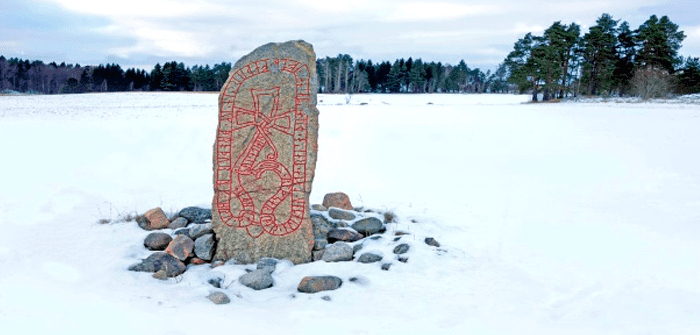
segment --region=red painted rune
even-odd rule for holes
[[[265,59],[253,62],[236,71],[222,91],[220,98],[221,106],[215,151],[216,166],[214,182],[217,192],[215,205],[221,219],[226,226],[246,230],[249,236],[256,238],[262,235],[285,236],[300,228],[307,205],[304,197],[306,190],[307,143],[309,118],[302,110],[310,105],[309,70],[307,66],[297,61],[286,59]],[[279,73],[287,75],[293,84],[269,84],[270,80],[261,80],[266,76]],[[264,82],[270,87],[261,86]]]

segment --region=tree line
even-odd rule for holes
[[[175,61],[155,65],[152,71],[131,68],[124,70],[117,64],[110,64],[94,66],[84,66],[54,62],[47,64],[37,60],[32,61],[0,56],[0,92],[8,90],[29,93],[49,94],[70,93],[138,91],[218,91],[226,81],[232,64],[224,62],[210,67],[209,65],[188,67]],[[478,68],[471,69],[463,60],[454,66],[437,62],[424,62],[420,59],[398,59],[391,63],[387,61],[375,64],[370,60],[353,61],[352,57],[346,54],[332,58],[328,57],[317,60],[317,67],[320,93],[358,93],[362,92],[395,93],[469,92],[476,93],[508,91],[509,87],[503,74],[484,73]]]
[[[531,93],[533,102],[541,95],[543,100],[581,95],[636,95],[646,98],[659,97],[672,92],[683,94],[700,92],[700,60],[696,57],[683,58],[677,54],[685,35],[667,16],[658,17],[654,14],[637,29],[632,30],[626,21],[614,20],[610,14],[603,14],[583,37],[580,26],[574,22],[568,25],[556,21],[539,36],[528,33],[514,44],[514,48],[500,65],[496,72],[505,73],[508,82],[516,85],[520,91]]]
[[[27,93],[54,94],[100,92],[147,91],[218,91],[228,77],[232,64],[224,62],[213,66],[199,66],[187,67],[182,63],[173,61],[155,65],[153,70],[149,72],[144,70],[131,68],[124,70],[117,64],[110,64],[94,66],[84,66],[53,62],[46,64],[39,60],[32,61],[15,58],[7,59],[0,55],[0,92],[8,90]]]
[[[370,60],[353,61],[352,57],[346,54],[339,54],[336,58],[327,57],[317,60],[317,69],[319,81],[319,93],[360,93],[364,92],[385,93],[433,93],[437,92],[450,93],[469,93],[504,92],[509,89],[504,77],[500,78],[489,70],[485,73],[478,68],[470,69],[463,59],[457,65],[443,64],[439,62],[424,62],[419,58],[414,60],[411,56],[406,60],[402,58],[396,60],[392,63],[385,61],[378,63],[374,63]]]

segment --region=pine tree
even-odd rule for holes
[[[689,57],[685,60],[683,66],[679,70],[677,75],[678,81],[678,92],[681,94],[685,94],[700,93],[700,58],[696,57],[695,58]]]
[[[614,79],[613,74],[618,56],[616,52],[617,41],[616,28],[618,21],[614,20],[609,14],[603,14],[597,21],[595,26],[591,27],[589,33],[583,36],[582,44],[584,62],[583,73],[583,81],[587,88],[587,93],[594,95],[605,92],[609,94],[614,83]]]
[[[675,65],[681,60],[677,57],[677,53],[681,46],[681,43],[686,36],[683,31],[678,31],[678,25],[674,24],[666,15],[659,19],[653,14],[648,20],[639,27],[637,37],[638,42],[641,47],[637,59],[637,67],[649,67],[666,70],[670,73],[674,72]]]

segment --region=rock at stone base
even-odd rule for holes
[[[174,219],[168,226],[169,229],[176,229],[186,227],[188,223],[187,219],[183,217],[178,217]]]
[[[189,259],[189,264],[197,265],[206,264],[207,262],[207,261],[196,257],[192,257],[194,258]]]
[[[363,254],[359,257],[358,262],[363,263],[372,263],[382,261],[383,257],[379,255],[371,253],[367,253]]]
[[[347,210],[353,210],[353,207],[348,196],[340,191],[335,193],[329,193],[325,195],[323,201],[322,205],[327,208],[334,207]]]
[[[256,269],[261,270],[261,269],[266,271],[271,274],[275,271],[278,260],[273,258],[262,258],[257,262]]]
[[[408,257],[399,257],[397,258],[398,260],[399,261],[403,263],[407,263],[408,261]]]
[[[315,239],[314,244],[313,250],[316,251],[326,249],[324,248],[328,245],[328,241],[325,239]]]
[[[393,251],[394,254],[402,254],[406,253],[409,249],[410,247],[408,244],[404,243],[402,243],[395,247]]]
[[[319,211],[326,211],[329,209],[324,206],[320,204],[312,204],[311,207],[312,210]]]
[[[160,232],[153,232],[146,237],[144,241],[144,245],[147,249],[152,250],[160,251],[164,250],[173,239],[169,234]]]
[[[336,208],[330,208],[328,212],[328,214],[331,218],[339,220],[353,220],[357,217],[352,212]]]
[[[188,236],[192,239],[195,240],[204,235],[213,233],[212,226],[211,228],[211,223],[203,223],[199,224],[194,224],[189,226],[189,232]]]
[[[372,235],[377,233],[381,231],[383,227],[383,223],[378,219],[374,217],[369,217],[357,221],[350,227],[366,236]]]
[[[314,237],[316,239],[326,239],[328,232],[334,228],[335,228],[333,224],[329,223],[323,216],[317,215],[312,215],[310,218],[312,225]]]
[[[325,252],[325,248],[324,250],[314,251],[312,251],[313,259],[313,261],[317,261],[322,260],[323,256]]]
[[[216,291],[218,292],[213,292],[209,295],[206,297],[210,300],[215,304],[226,304],[230,303],[230,299],[229,298],[225,293]]]
[[[353,251],[351,247],[347,243],[343,242],[337,242],[327,246],[323,255],[322,259],[327,262],[351,261],[353,257]]]
[[[364,246],[361,244],[357,244],[353,246],[353,254],[355,254],[361,250]]]
[[[440,247],[440,243],[438,241],[431,237],[427,237],[426,239],[425,237],[425,243],[430,246],[439,247]]]
[[[177,236],[179,235],[183,235],[191,238],[189,234],[189,228],[179,228],[173,232],[173,235]]]
[[[160,207],[156,207],[144,213],[145,215],[137,217],[136,221],[141,228],[145,230],[154,230],[163,229],[167,228],[170,223],[162,209]]]
[[[153,278],[161,280],[166,280],[168,279],[167,272],[164,270],[159,270],[153,274]]]
[[[129,271],[150,272],[154,273],[162,270],[166,271],[167,277],[174,277],[186,272],[186,265],[171,255],[164,252],[156,252],[145,259],[140,263],[129,267]]]
[[[383,265],[382,263],[381,269],[385,271],[388,271],[390,269],[391,265],[391,263],[384,263]]]
[[[303,293],[314,293],[322,291],[333,290],[338,288],[342,285],[342,281],[339,277],[331,276],[307,276],[302,279],[299,284],[297,290]]]
[[[355,242],[365,237],[363,235],[354,231],[346,229],[340,229],[336,228],[328,232],[328,241],[332,243],[336,241],[351,242]]]
[[[197,207],[186,207],[179,212],[177,216],[183,217],[189,221],[187,222],[198,223],[204,222],[212,218],[210,209],[205,209]]]
[[[165,251],[167,253],[182,261],[188,258],[191,254],[193,250],[194,246],[194,241],[188,237],[184,235],[178,235],[171,241]]]
[[[255,290],[260,290],[268,288],[273,286],[274,281],[268,269],[257,269],[257,270],[247,273],[239,277],[239,282],[244,285]]]
[[[215,242],[213,234],[206,234],[196,239],[194,243],[194,252],[197,257],[203,259],[201,260],[210,261],[214,254],[214,248]]]

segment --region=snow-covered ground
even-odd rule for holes
[[[116,219],[130,212],[142,212],[158,205],[171,212],[190,205],[209,206],[212,194],[211,153],[216,128],[217,94],[120,93],[55,96],[0,96],[0,290],[0,334],[270,334],[699,334],[700,326],[700,105],[687,103],[594,103],[522,104],[529,96],[493,95],[319,95],[320,125],[318,162],[311,200],[318,204],[326,192],[345,191],[356,205],[396,212],[400,222],[389,229],[409,231],[409,263],[395,263],[389,271],[382,271],[377,264],[317,262],[299,266],[282,265],[274,274],[275,287],[255,292],[234,281],[245,271],[243,266],[194,267],[177,280],[159,281],[147,274],[125,271],[128,266],[149,255],[140,243],[147,234],[133,223],[97,224],[100,218]],[[335,274],[345,280],[341,289],[311,296],[294,292],[302,276]],[[205,298],[214,288],[205,282],[213,274],[224,276],[231,304],[215,305]],[[434,236],[442,245],[440,253],[422,243],[423,237]],[[389,246],[379,242],[371,247],[391,257]]]

